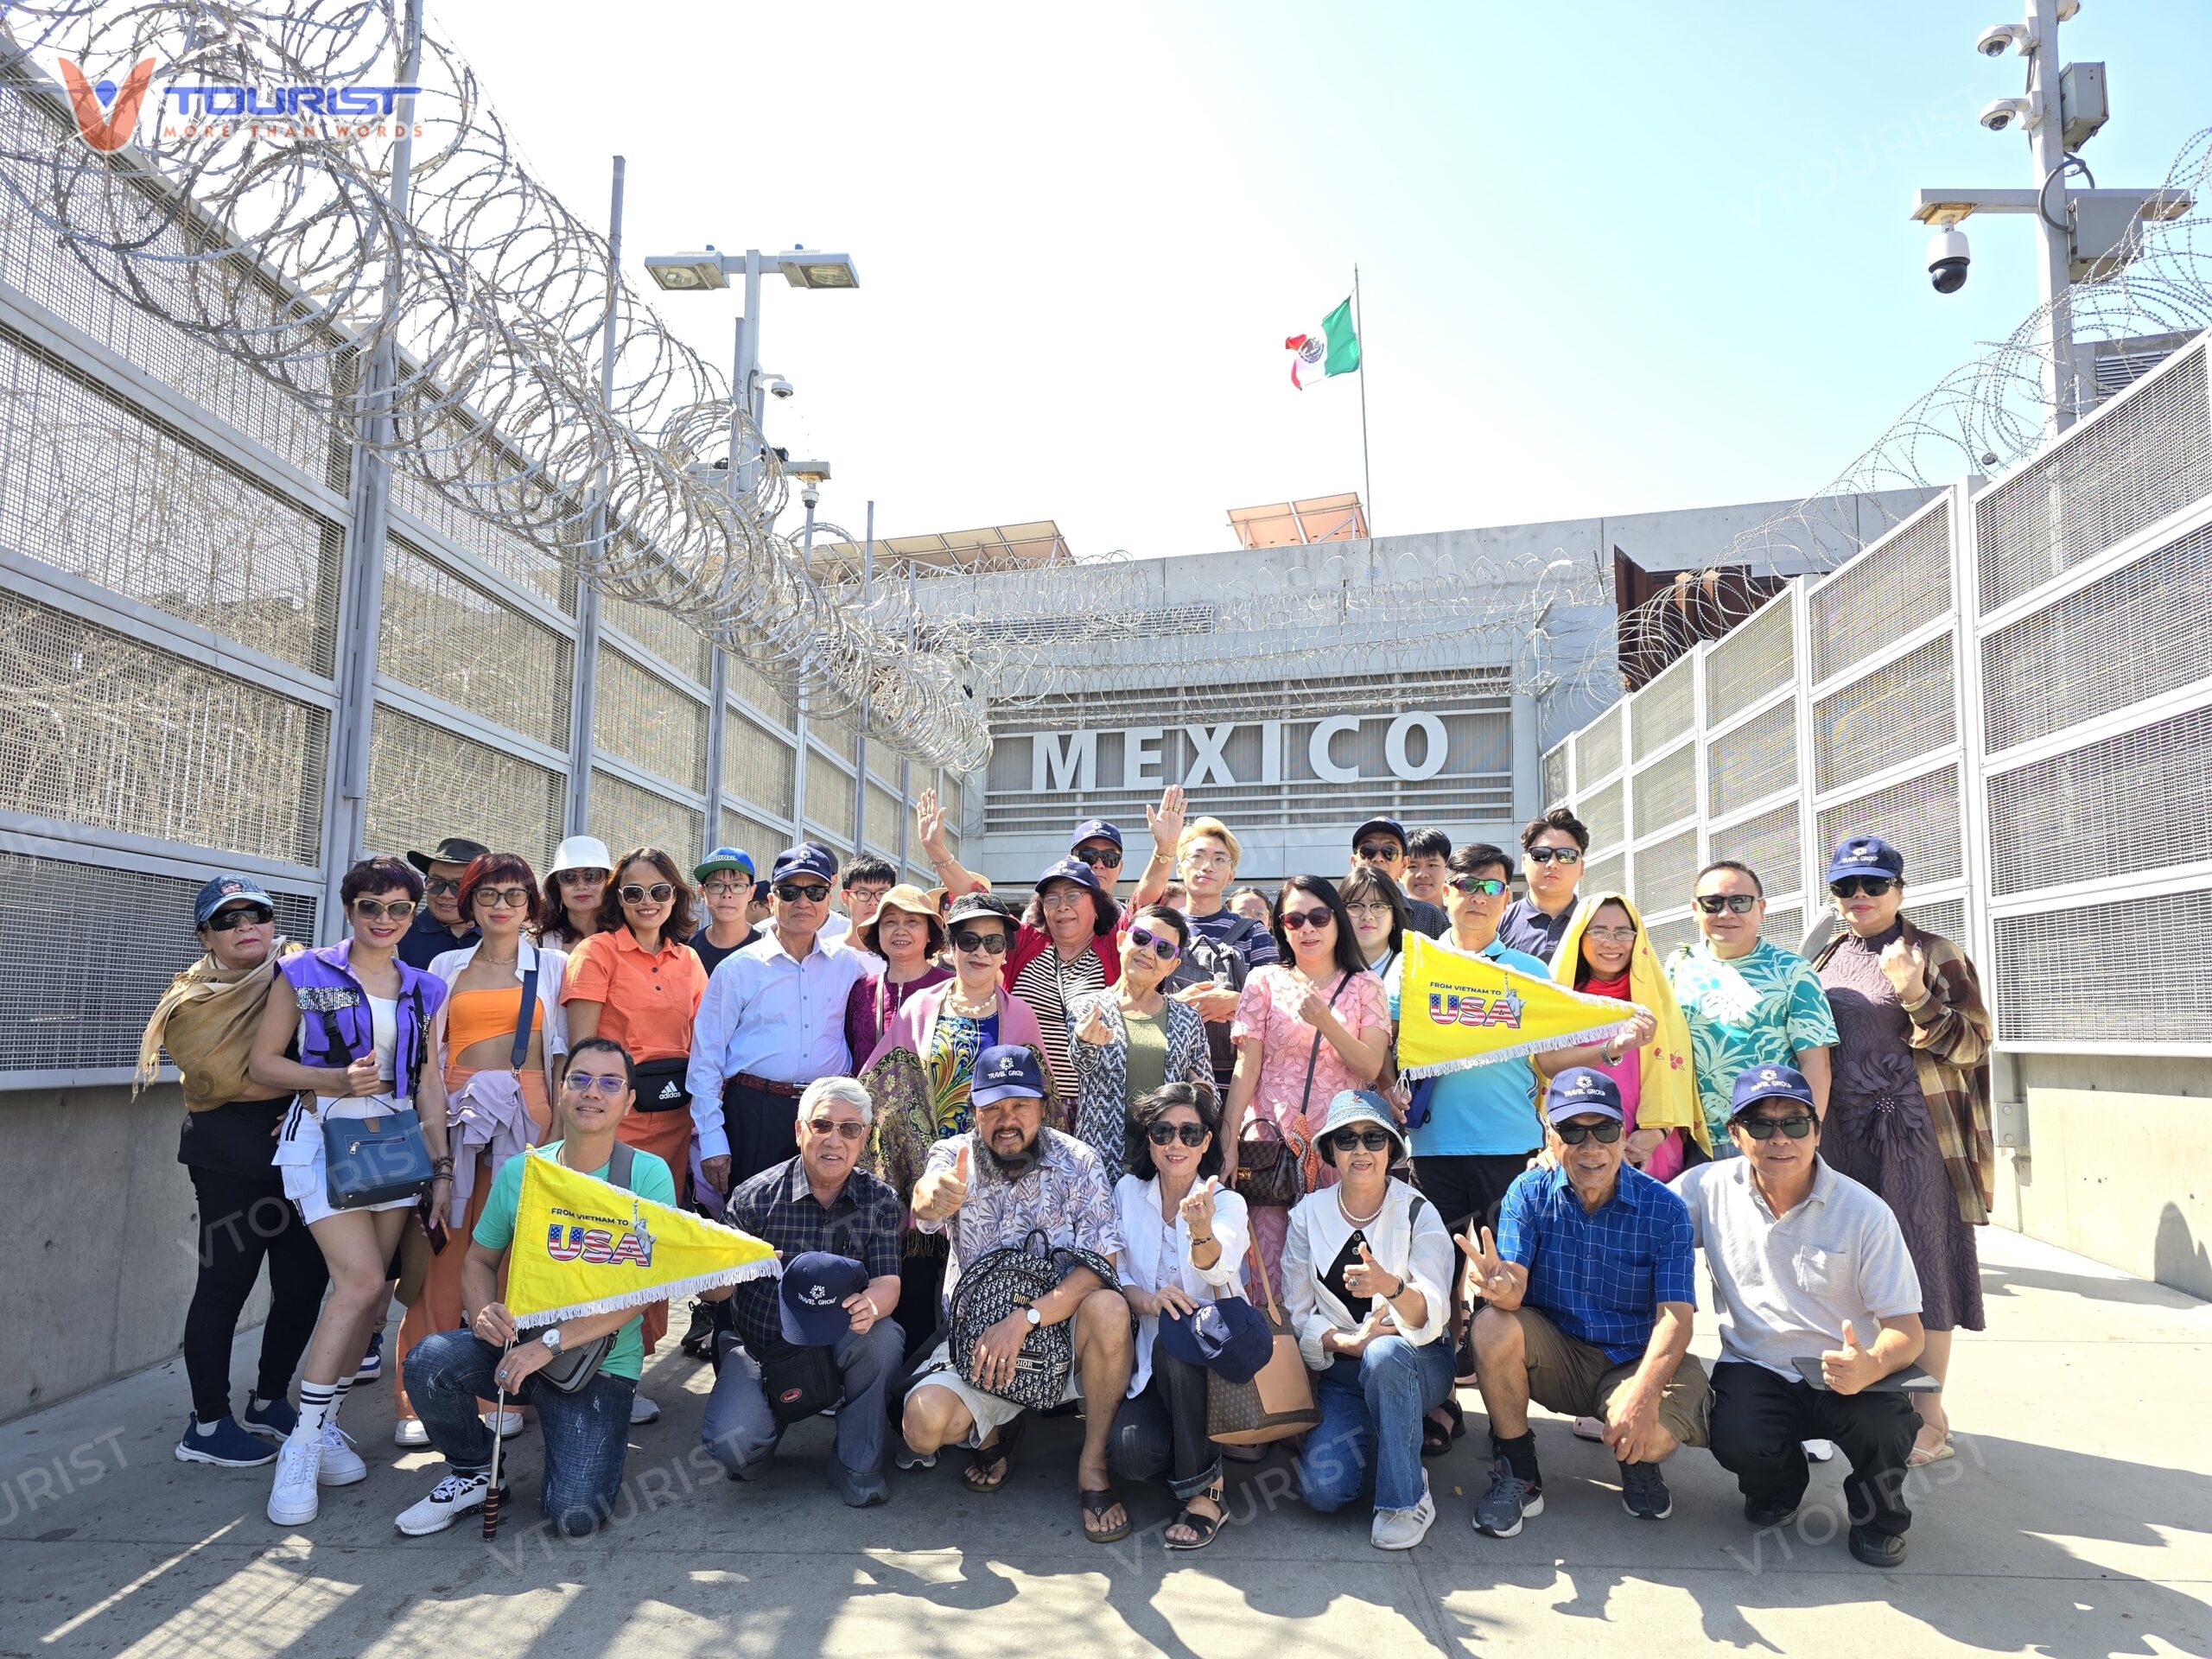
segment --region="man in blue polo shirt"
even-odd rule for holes
[[[1705,1445],[1708,1385],[1701,1366],[1688,1355],[1695,1306],[1694,1230],[1687,1205],[1663,1185],[1624,1163],[1624,1122],[1618,1085],[1603,1071],[1575,1066],[1554,1079],[1546,1104],[1551,1166],[1527,1171],[1508,1191],[1496,1240],[1484,1229],[1478,1246],[1460,1239],[1487,1305],[1476,1314],[1471,1330],[1495,1456],[1491,1486],[1475,1510],[1476,1530],[1509,1538],[1543,1507],[1541,1478],[1527,1412],[1530,1399],[1561,1413],[1602,1417],[1621,1472],[1624,1508],[1637,1518],[1665,1519],[1672,1502],[1657,1465],[1680,1445]]]

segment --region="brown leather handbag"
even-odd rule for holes
[[[1249,1382],[1230,1382],[1217,1372],[1208,1372],[1207,1430],[1210,1440],[1224,1445],[1261,1445],[1291,1438],[1319,1426],[1320,1417],[1311,1379],[1295,1334],[1285,1319],[1255,1243],[1249,1252],[1249,1267],[1262,1295],[1264,1313],[1272,1335],[1272,1350],[1267,1363]]]

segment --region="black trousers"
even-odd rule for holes
[[[795,1130],[799,1097],[747,1087],[732,1078],[725,1083],[722,1093],[725,1132],[730,1146],[732,1191],[740,1182],[798,1155]]]
[[[1170,1355],[1156,1344],[1152,1357],[1153,1374],[1141,1393],[1122,1401],[1116,1411],[1108,1449],[1112,1470],[1122,1478],[1139,1482],[1164,1475],[1173,1496],[1185,1499],[1208,1491],[1221,1471],[1220,1451],[1207,1435],[1207,1371]]]
[[[1723,1361],[1713,1370],[1709,1447],[1717,1462],[1735,1475],[1746,1498],[1786,1509],[1797,1506],[1808,1485],[1810,1471],[1801,1445],[1807,1439],[1833,1440],[1851,1466],[1843,1484],[1850,1525],[1879,1534],[1903,1535],[1912,1518],[1901,1491],[1920,1421],[1907,1395],[1889,1389],[1842,1396],[1798,1380],[1786,1381],[1761,1365]]]
[[[229,1362],[238,1320],[266,1260],[271,1291],[270,1307],[264,1327],[256,1394],[264,1399],[284,1398],[314,1331],[328,1279],[321,1251],[284,1192],[277,1173],[238,1174],[188,1165],[199,1211],[198,1272],[185,1323],[183,1352],[196,1415],[206,1425],[231,1413]]]
[[[906,1358],[910,1363],[935,1346],[942,1319],[942,1289],[949,1258],[945,1250],[938,1249],[904,1256],[900,1268],[901,1287],[895,1317],[906,1336]]]

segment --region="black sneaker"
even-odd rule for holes
[[[1879,1568],[1894,1568],[1904,1565],[1907,1552],[1906,1540],[1901,1535],[1878,1533],[1854,1526],[1848,1533],[1848,1548],[1853,1556],[1862,1563]]]
[[[1784,1526],[1795,1519],[1798,1513],[1798,1504],[1777,1501],[1768,1502],[1747,1497],[1744,1502],[1743,1511],[1746,1521],[1755,1527],[1764,1529]]]
[[[1657,1465],[1645,1462],[1617,1464],[1621,1475],[1623,1508],[1633,1517],[1656,1521],[1665,1519],[1672,1513],[1671,1496]]]
[[[693,1358],[703,1361],[711,1359],[715,1332],[715,1318],[712,1304],[700,1302],[694,1305],[689,1327],[680,1344],[681,1351]]]

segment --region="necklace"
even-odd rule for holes
[[[963,997],[957,989],[947,997],[947,1007],[953,1013],[965,1018],[978,1020],[988,1017],[996,1010],[997,994],[995,990],[981,999],[971,1000]]]
[[[518,959],[518,955],[502,958],[493,958],[482,955],[480,950],[474,960],[478,963],[490,965],[508,966],[515,965]]]
[[[1341,1185],[1338,1189],[1337,1201],[1340,1214],[1348,1224],[1357,1229],[1364,1229],[1377,1221],[1388,1205],[1388,1192],[1386,1188],[1383,1199],[1370,1214],[1364,1217],[1355,1217],[1345,1204]]]

